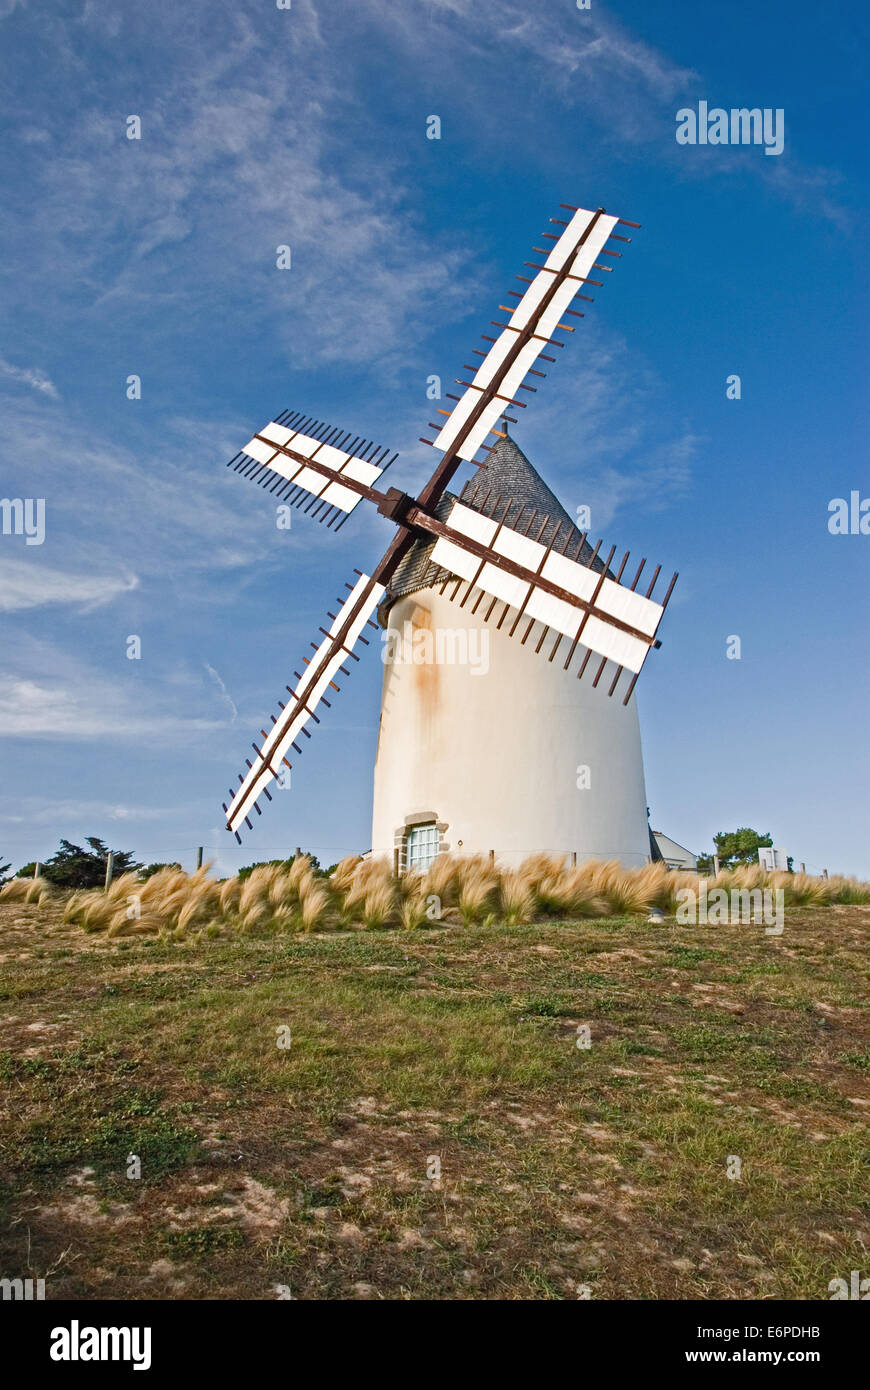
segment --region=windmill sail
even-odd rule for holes
[[[504,412],[505,404],[510,404],[556,329],[566,327],[560,321],[571,305],[620,219],[578,208],[520,300],[503,329],[436,438],[433,445],[445,451],[454,450],[461,459],[471,461]]]
[[[249,816],[252,810],[258,810],[257,801],[262,791],[269,797],[268,785],[277,777],[289,751],[310,720],[319,722],[316,712],[335,676],[361,637],[364,626],[370,619],[385,591],[384,586],[362,573],[333,621],[306,667],[294,690],[288,688],[291,698],[274,720],[273,728],[259,748],[254,744],[255,762],[247,760],[248,772],[240,777],[240,785],[225,808],[228,828],[240,839],[238,832],[243,820],[251,827]]]
[[[536,620],[602,656],[637,674],[654,640],[665,607],[610,578],[605,568],[599,571],[556,552],[537,541],[457,502],[445,523],[439,525],[439,537],[431,553],[431,561],[532,619]]]
[[[370,496],[373,485],[397,455],[385,462],[388,450],[335,428],[306,418],[303,414],[286,412],[260,429],[229,464],[274,492],[278,497],[300,505],[307,500],[309,507],[318,501],[317,520],[352,512],[362,497]]]

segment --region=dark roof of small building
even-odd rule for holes
[[[546,545],[555,544],[556,550],[588,565],[594,552],[588,541],[581,542],[581,533],[565,509],[511,437],[500,439],[462,490],[459,499],[464,505],[522,532]],[[430,557],[435,541],[419,540],[398,567],[391,584],[386,607],[398,598],[449,579],[450,573],[432,563]],[[444,521],[457,498],[454,494],[445,493],[435,512]],[[596,559],[594,568],[599,571],[603,568],[602,560]]]

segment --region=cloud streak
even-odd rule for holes
[[[88,610],[110,602],[121,594],[129,593],[138,587],[139,580],[133,575],[100,575],[77,573],[51,568],[34,561],[10,559],[0,556],[0,612],[11,613],[49,605],[67,604],[80,606]]]
[[[13,382],[24,385],[36,391],[53,399],[59,399],[59,394],[54,384],[46,374],[37,368],[29,367],[17,367],[0,357],[0,374]]]
[[[172,711],[150,713],[148,703],[135,698],[119,684],[92,674],[82,680],[72,681],[68,678],[36,679],[19,676],[0,676],[0,737],[45,738],[55,740],[138,740],[144,738],[174,739],[196,733],[209,733],[225,727],[227,721],[199,715],[185,716]]]

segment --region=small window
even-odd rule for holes
[[[432,823],[414,827],[408,830],[406,841],[406,868],[424,871],[429,867],[439,852],[439,833],[436,825]]]

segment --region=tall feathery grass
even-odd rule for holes
[[[63,903],[62,920],[87,932],[109,936],[158,935],[165,939],[236,933],[312,932],[327,929],[376,930],[397,925],[409,931],[443,922],[472,926],[497,920],[518,927],[538,920],[647,915],[652,907],[673,915],[682,889],[699,889],[697,874],[667,870],[661,862],[628,869],[617,860],[585,862],[572,867],[562,855],[534,854],[516,868],[503,868],[482,855],[463,858],[441,853],[424,872],[412,869],[397,880],[389,860],[348,856],[326,878],[307,855],[297,855],[288,867],[281,863],[258,865],[244,878],[213,879],[208,864],[191,874],[168,867],[141,881],[133,871],[120,876],[108,888],[74,891]],[[707,890],[783,889],[785,906],[809,908],[870,904],[870,884],[845,875],[820,879],[804,873],[770,872],[753,865],[724,870],[705,880]],[[42,877],[35,879],[13,878],[0,889],[0,902],[40,907],[63,896]]]
[[[499,895],[500,899],[501,915],[506,925],[511,926],[527,924],[532,920],[536,905],[535,891],[529,877],[517,871],[508,871],[501,875]]]
[[[39,906],[55,897],[55,891],[48,881],[41,877],[35,878],[14,878],[6,882],[0,890],[0,901],[9,902],[21,902],[31,905]]]
[[[458,910],[463,924],[470,925],[482,920],[493,903],[499,886],[499,874],[493,865],[481,856],[474,856],[460,862],[457,877],[458,884],[457,899]]]

